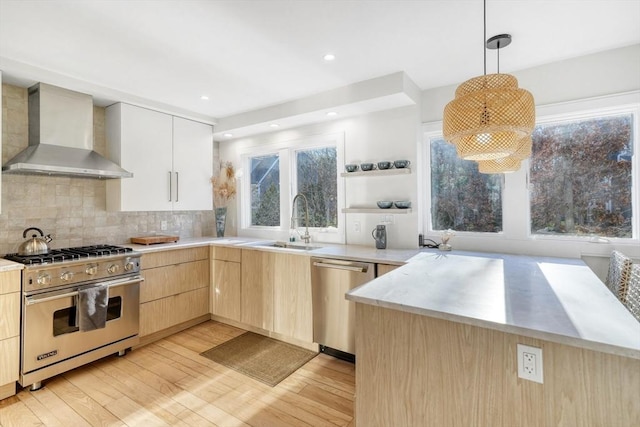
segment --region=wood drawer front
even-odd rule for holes
[[[209,313],[209,288],[206,287],[145,303],[140,305],[140,336],[148,335],[171,327],[181,323]]]
[[[241,262],[241,249],[235,248],[223,247],[215,246],[211,246],[210,258],[213,259],[224,261]]]
[[[19,336],[3,340],[0,340],[0,359],[3,363],[0,363],[0,385],[2,385],[17,381],[19,372],[19,363],[20,341]]]
[[[15,293],[0,295],[0,340],[17,336],[20,334],[20,292],[13,292]]]
[[[204,287],[208,288],[210,284],[209,275],[209,260],[198,261],[185,263],[144,270],[142,273],[145,279],[142,283],[140,289],[140,302],[142,303],[154,300]]]
[[[13,270],[12,271],[0,272],[0,294],[5,294],[15,292],[20,292],[21,284],[21,270]]]
[[[141,259],[141,268],[146,269],[169,265],[208,259],[209,255],[209,246],[203,246],[201,247],[169,250],[144,254]]]

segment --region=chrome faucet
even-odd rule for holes
[[[309,243],[311,238],[308,227],[309,223],[309,208],[307,198],[301,192],[294,197],[292,206],[291,229],[296,229],[296,221],[300,219],[300,217],[295,216],[296,206],[296,201],[300,196],[304,200],[305,206],[305,233],[299,237],[307,244]]]

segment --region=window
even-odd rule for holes
[[[335,147],[324,147],[305,150],[296,151],[296,169],[297,193],[305,195],[309,205],[309,227],[325,228],[338,226],[337,187],[337,153]]]
[[[250,192],[251,226],[280,226],[280,175],[279,154],[271,154],[257,157],[251,157],[249,161],[250,167]]]
[[[344,180],[338,178],[339,174],[338,165],[344,165],[344,133],[330,134],[309,136],[303,139],[280,141],[269,139],[242,148],[239,154],[246,179],[241,179],[240,206],[241,223],[238,235],[279,240],[286,240],[292,237],[290,233],[291,219],[293,215],[304,217],[304,205],[300,197],[296,203],[297,207],[293,213],[293,199],[298,194],[303,194],[309,203],[309,230],[313,241],[332,243],[345,243],[344,218]],[[298,232],[304,233],[306,224],[303,219],[294,222]],[[269,138],[278,138],[281,134],[271,134]]]
[[[502,232],[502,191],[503,179],[502,175],[495,175],[479,174],[476,162],[461,160],[457,156],[455,147],[441,138],[430,139],[430,166],[431,174],[430,178],[431,194],[431,230],[438,230],[453,229],[459,231],[490,232]]]
[[[530,201],[531,235],[580,235],[625,238],[632,238],[632,193],[633,115],[626,114],[607,117],[597,117],[581,120],[549,123],[536,126],[533,136],[533,152],[530,162]]]
[[[420,192],[421,230],[424,237],[439,242],[441,231],[450,228],[457,232],[451,243],[456,249],[501,251],[526,254],[532,253],[573,258],[585,254],[609,255],[611,248],[628,252],[629,247],[638,248],[640,234],[640,141],[638,137],[640,126],[640,91],[538,107],[536,125],[532,136],[533,144],[532,155],[516,173],[487,175],[477,173],[474,162],[461,161],[456,155],[454,147],[442,139],[442,122],[425,124],[421,160],[424,166],[418,168]]]

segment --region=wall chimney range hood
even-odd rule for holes
[[[3,173],[38,174],[110,179],[132,177],[132,174],[93,150],[93,101],[92,96],[41,83],[39,83],[29,88],[29,146],[5,164],[2,168]]]

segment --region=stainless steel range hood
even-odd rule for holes
[[[92,96],[41,83],[39,83],[29,88],[29,146],[1,167],[4,173],[40,174],[72,176],[92,178],[125,178],[134,176],[116,164],[93,151],[93,103]]]

